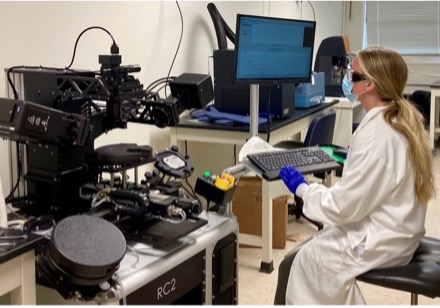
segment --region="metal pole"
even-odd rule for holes
[[[259,104],[259,85],[257,84],[251,84],[250,87],[250,137],[258,136],[258,124]]]

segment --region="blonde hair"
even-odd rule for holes
[[[416,194],[422,203],[426,203],[435,196],[436,192],[432,167],[433,163],[433,156],[429,144],[428,134],[424,126],[424,120],[422,114],[417,110],[415,106],[403,97],[403,93],[408,77],[408,69],[406,63],[399,53],[389,48],[375,47],[369,47],[358,52],[357,56],[359,64],[363,71],[364,75],[375,84],[378,94],[387,107],[384,112],[383,117],[388,124],[403,135],[408,140],[409,150],[409,158],[413,166],[415,174],[415,188]]]

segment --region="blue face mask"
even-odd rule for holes
[[[347,73],[344,78],[342,84],[342,89],[344,94],[346,98],[350,100],[350,102],[354,103],[357,99],[357,95],[356,95],[352,93],[353,84],[354,83],[349,81],[348,73]]]

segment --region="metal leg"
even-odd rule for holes
[[[122,171],[122,185],[123,189],[127,189],[127,171],[123,170],[125,171]]]
[[[262,261],[260,265],[260,272],[265,273],[271,274],[274,269],[273,262],[273,261],[268,262],[264,262]]]
[[[138,187],[138,167],[135,167],[134,170],[134,179],[135,177],[134,182],[134,186],[137,187]]]
[[[114,184],[114,179],[115,181],[114,174],[112,173],[110,173],[110,187],[113,188]]]
[[[271,194],[269,190],[269,183],[263,179],[262,184],[262,260],[260,268],[260,272],[270,273],[273,271],[272,246],[272,217],[273,213],[272,204],[272,198]]]
[[[418,294],[416,293],[411,293],[411,305],[418,305]]]

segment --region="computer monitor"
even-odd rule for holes
[[[311,21],[237,14],[236,27],[235,58],[235,70],[234,75],[236,83],[259,84],[299,83],[311,82],[312,63],[316,22]]]

